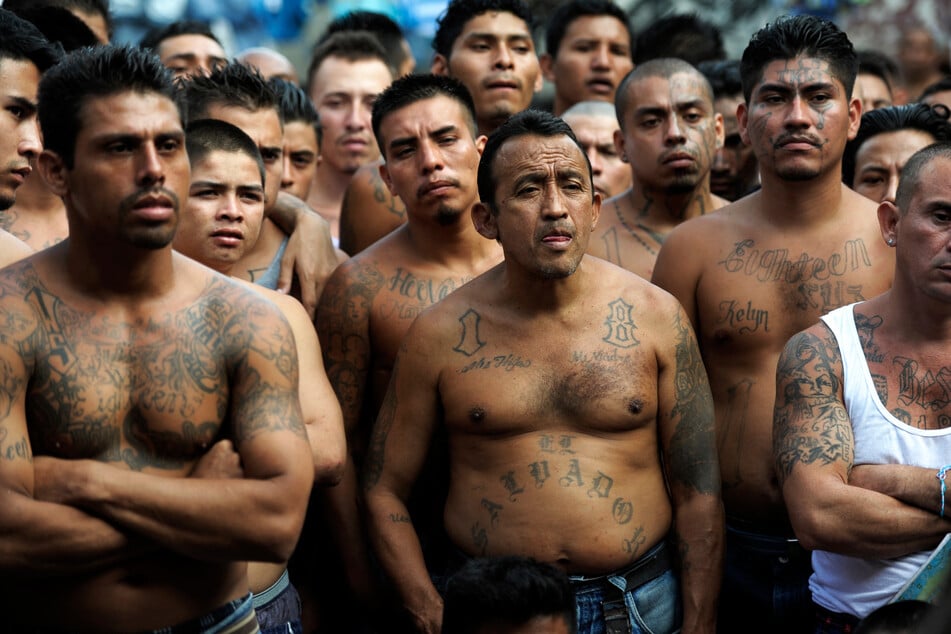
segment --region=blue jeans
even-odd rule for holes
[[[254,597],[255,610],[262,634],[302,634],[303,630],[301,619],[301,601],[296,589],[289,581],[287,570],[271,587]]]
[[[742,530],[728,524],[726,532],[726,552],[724,574],[718,611],[718,631],[727,634],[748,630],[752,625],[764,632],[780,634],[800,634],[812,631],[814,624],[814,610],[807,582],[812,571],[810,553],[802,548],[797,541],[781,536],[760,534]]]
[[[671,569],[656,578],[636,588],[625,588],[625,578],[618,576],[608,576],[607,581],[623,592],[624,602],[632,634],[677,634],[680,630],[682,619],[682,609],[679,583]],[[604,634],[608,632],[604,616],[603,603],[607,596],[602,583],[582,582],[572,582],[575,592],[579,634]]]

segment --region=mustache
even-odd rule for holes
[[[793,133],[785,133],[775,140],[773,144],[774,148],[778,148],[788,143],[807,143],[819,148],[825,145],[826,141],[813,134]]]
[[[171,203],[174,210],[178,212],[180,208],[180,202],[178,196],[172,191],[163,187],[150,187],[141,189],[122,199],[119,206],[121,212],[126,213],[135,207],[138,202],[145,198],[151,197],[162,198],[167,198]]]

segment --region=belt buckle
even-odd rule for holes
[[[632,634],[632,628],[630,622],[626,605],[622,595],[621,599],[611,600],[606,600],[602,602],[602,610],[605,623],[605,630],[607,634]]]

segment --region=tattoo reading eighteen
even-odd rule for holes
[[[603,338],[604,342],[620,348],[629,348],[640,344],[639,340],[635,337],[634,332],[637,328],[632,316],[633,306],[619,298],[608,304],[610,310],[604,324],[607,328],[607,332]]]

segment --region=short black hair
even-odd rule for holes
[[[38,89],[39,118],[45,147],[59,155],[68,169],[72,169],[75,157],[75,142],[82,124],[80,117],[82,108],[90,98],[106,97],[127,92],[154,93],[167,98],[175,104],[182,119],[182,108],[171,72],[153,54],[133,46],[102,45],[79,49],[65,56],[62,61],[45,72]]]
[[[564,120],[546,111],[530,108],[512,116],[490,135],[482,154],[478,169],[478,188],[481,202],[487,206],[493,214],[498,214],[498,207],[495,198],[497,182],[493,164],[497,153],[506,142],[514,138],[532,135],[544,137],[566,136],[577,146],[583,157],[588,168],[589,184],[593,181],[592,169],[588,157],[571,128]],[[596,190],[592,187],[592,197]]]
[[[635,37],[628,17],[623,10],[611,0],[572,0],[559,6],[551,15],[549,19],[545,37],[546,51],[552,58],[556,58],[564,36],[571,23],[580,17],[589,16],[607,16],[616,18],[624,25],[628,35],[630,52],[633,56]]]
[[[215,151],[220,151],[228,153],[241,153],[254,160],[258,169],[262,184],[265,179],[265,167],[258,146],[246,133],[236,126],[220,120],[210,119],[201,119],[189,123],[186,129],[186,149],[190,162],[193,166]]]
[[[650,77],[659,77],[667,79],[678,73],[693,73],[702,81],[705,92],[712,105],[714,94],[710,85],[703,74],[687,61],[679,58],[655,58],[637,66],[624,77],[618,87],[615,97],[615,112],[621,128],[625,129],[625,115],[630,101],[630,85],[634,82]]]
[[[466,24],[472,19],[487,12],[509,12],[525,22],[530,34],[533,30],[533,20],[530,8],[523,0],[452,0],[437,21],[437,29],[432,41],[432,45],[435,52],[449,59],[455,41],[463,31]]]
[[[311,125],[314,129],[319,147],[322,139],[322,131],[318,113],[312,102],[304,90],[292,83],[277,77],[273,77],[267,81],[276,98],[284,124],[299,122]]]
[[[397,70],[391,65],[384,47],[373,34],[367,31],[343,31],[333,34],[315,47],[308,68],[306,80],[308,86],[312,85],[314,76],[325,59],[332,57],[339,57],[352,62],[367,60],[379,60],[388,68],[392,77],[396,76]]]
[[[0,63],[5,59],[20,61],[28,61],[34,64],[41,73],[58,63],[62,56],[62,50],[59,46],[52,44],[34,24],[5,9],[0,8]]]
[[[268,83],[257,69],[245,64],[234,62],[215,69],[208,75],[199,75],[180,85],[187,108],[188,121],[209,118],[208,112],[212,106],[239,107],[251,112],[263,109],[273,109],[280,115],[277,97]]]
[[[66,52],[87,46],[99,45],[100,41],[90,28],[79,18],[67,9],[55,6],[48,5],[25,9],[18,15],[34,24],[50,42],[58,43]]]
[[[951,90],[951,76],[946,76],[933,83],[926,87],[916,101],[922,101],[929,96],[937,93]]]
[[[942,105],[930,106],[926,104],[915,103],[872,110],[863,114],[858,132],[855,138],[847,142],[843,157],[842,180],[847,186],[852,187],[855,179],[856,155],[865,142],[879,134],[908,129],[919,130],[931,135],[936,142],[951,141],[951,122],[949,122],[949,109]]]
[[[742,94],[742,85],[740,73],[740,60],[708,60],[697,65],[697,69],[704,75],[710,84],[715,98]]]
[[[22,15],[22,11],[46,7],[56,7],[89,15],[98,15],[103,18],[107,31],[107,35],[111,38],[113,31],[113,23],[110,13],[108,0],[3,0],[3,8]]]
[[[813,15],[780,16],[775,22],[768,24],[753,35],[742,56],[741,63],[741,74],[745,102],[749,103],[753,88],[762,79],[764,67],[775,60],[790,60],[800,56],[806,56],[820,59],[828,63],[833,77],[839,80],[845,88],[847,98],[851,98],[858,67],[857,55],[847,34],[830,21]]]
[[[449,97],[462,105],[470,131],[475,137],[477,129],[475,107],[471,95],[460,81],[452,77],[429,74],[414,74],[397,79],[375,99],[372,111],[372,128],[382,154],[386,157],[385,144],[381,131],[382,121],[386,116],[415,102],[441,96]]]
[[[442,631],[446,634],[475,634],[488,626],[522,625],[539,616],[563,617],[571,634],[577,633],[577,621],[574,592],[567,574],[551,565],[521,556],[504,556],[495,558],[477,558],[468,561],[448,579],[445,593]]]
[[[696,66],[700,61],[723,59],[727,56],[724,51],[722,35],[718,27],[700,17],[696,13],[668,15],[657,20],[647,26],[637,35],[634,46],[634,60],[637,65],[653,59],[660,58],[680,58]]]
[[[200,35],[213,40],[223,47],[221,42],[211,29],[210,25],[206,22],[191,20],[180,20],[167,25],[154,27],[146,32],[139,44],[141,48],[152,51],[157,52],[160,45],[164,40],[183,35]]]
[[[345,14],[335,19],[329,24],[321,37],[317,40],[317,45],[321,44],[334,34],[339,32],[366,31],[371,33],[385,49],[389,65],[398,70],[410,56],[404,45],[405,38],[400,26],[395,21],[385,14],[370,11],[356,10]]]
[[[920,181],[923,168],[934,160],[940,158],[951,159],[951,142],[938,142],[930,145],[920,150],[911,156],[903,168],[896,193],[895,204],[902,214],[907,213],[907,207]]]
[[[888,56],[878,51],[866,50],[860,50],[856,52],[858,60],[858,74],[868,74],[881,78],[886,85],[890,95],[892,92],[896,77],[898,77],[900,72],[895,61]]]

